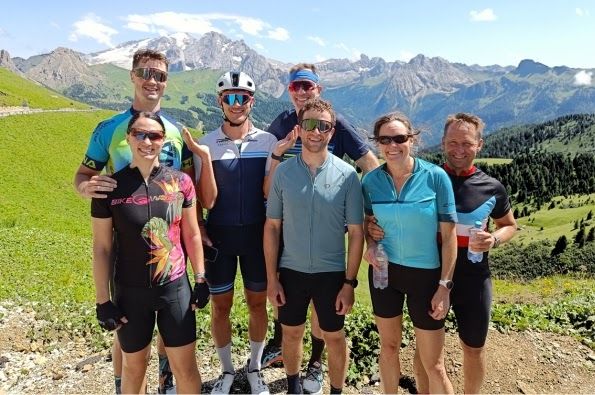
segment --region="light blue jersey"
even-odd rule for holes
[[[451,182],[447,174],[442,168],[420,159],[416,158],[413,172],[398,194],[391,176],[387,173],[386,164],[379,167],[364,176],[362,183],[364,198],[364,209],[366,214],[375,216],[385,235],[382,241],[390,262],[414,268],[433,269],[440,267],[437,240],[437,233],[439,229],[439,222],[457,222],[456,206]]]
[[[113,174],[128,165],[132,159],[132,154],[126,139],[126,134],[128,123],[136,111],[131,107],[128,111],[116,115],[98,124],[93,133],[82,164],[90,169],[100,171],[105,168],[108,174]],[[161,112],[157,112],[165,124],[165,141],[159,159],[161,164],[179,170],[184,170],[193,166],[192,155],[191,151],[186,147],[179,129],[169,117]]]

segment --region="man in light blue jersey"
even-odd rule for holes
[[[350,311],[354,301],[354,289],[357,285],[357,274],[362,255],[363,243],[363,201],[360,184],[355,169],[328,152],[328,145],[334,132],[335,114],[330,104],[320,99],[314,99],[305,103],[298,116],[298,129],[302,144],[301,153],[281,164],[276,171],[267,202],[267,219],[265,224],[264,243],[268,285],[267,292],[270,303],[279,308],[279,319],[283,332],[282,351],[288,386],[288,393],[303,393],[299,375],[302,356],[302,343],[308,306],[312,301],[318,316],[323,339],[329,350],[328,357],[330,386],[330,393],[341,393],[348,365],[345,333],[343,329],[345,315]],[[345,260],[344,227],[346,223],[348,230],[347,266]],[[282,230],[284,246],[278,268],[278,256]]]

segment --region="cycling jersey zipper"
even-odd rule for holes
[[[147,201],[147,211],[148,219],[147,223],[149,224],[149,245],[150,251],[149,255],[151,254],[154,248],[153,241],[151,235],[152,231],[151,226],[151,203],[149,191],[149,186],[147,181],[143,180]],[[148,265],[149,277],[149,288],[152,288],[152,279],[153,275],[152,271],[153,267],[153,264]],[[151,176],[149,176],[149,183],[151,179]]]

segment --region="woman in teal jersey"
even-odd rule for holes
[[[362,181],[365,205],[366,222],[375,221],[384,229],[384,238],[381,242],[388,256],[388,286],[383,289],[375,288],[372,281],[373,272],[378,266],[376,259],[377,243],[368,234],[365,258],[370,263],[369,282],[374,313],[381,340],[379,363],[381,380],[385,393],[397,393],[400,374],[399,351],[401,343],[403,303],[407,301],[408,311],[415,330],[416,342],[425,369],[430,380],[430,393],[452,393],[453,389],[445,370],[443,360],[444,332],[444,321],[449,308],[449,298],[456,255],[456,212],[452,185],[446,173],[439,167],[413,156],[413,149],[418,141],[419,131],[415,130],[406,116],[398,113],[391,113],[378,119],[374,126],[374,139],[386,163],[366,175]],[[439,229],[443,238],[441,261],[436,238]]]

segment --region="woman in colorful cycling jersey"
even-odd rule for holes
[[[416,342],[424,368],[428,374],[431,393],[453,393],[453,388],[446,374],[443,359],[444,333],[444,321],[449,308],[449,296],[456,255],[456,211],[452,186],[449,178],[443,169],[413,156],[413,149],[418,140],[419,131],[415,130],[407,117],[398,113],[391,113],[378,119],[374,126],[374,139],[386,163],[367,174],[362,181],[365,206],[366,222],[375,221],[384,229],[384,238],[381,242],[388,256],[388,286],[383,289],[374,288],[372,271],[379,267],[376,258],[377,243],[368,234],[365,258],[370,263],[369,282],[375,319],[379,330],[381,347],[379,359],[380,375],[385,393],[397,393],[400,374],[399,351],[401,345],[403,304],[406,298],[409,314],[415,330]],[[442,263],[440,259],[437,242],[438,228],[442,236]]]
[[[103,329],[116,330],[123,352],[122,393],[137,393],[141,390],[150,349],[150,344],[156,321],[164,342],[179,393],[200,393],[201,382],[195,356],[196,325],[194,309],[205,301],[209,291],[204,279],[203,253],[195,206],[195,192],[191,178],[184,173],[159,164],[159,155],[164,143],[164,124],[160,117],[152,113],[138,112],[132,117],[128,125],[126,139],[132,151],[132,163],[112,175],[118,186],[104,199],[93,199],[91,208],[93,231],[93,272],[96,291],[97,317]],[[116,284],[114,300],[110,300],[108,281],[112,265],[111,253],[115,253],[114,280]],[[186,252],[190,259],[197,283],[192,292],[186,273]]]

